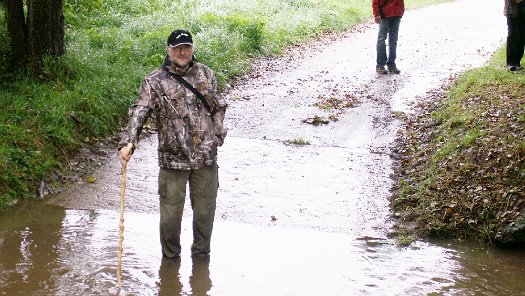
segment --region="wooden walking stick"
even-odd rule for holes
[[[119,240],[117,262],[117,276],[118,290],[117,295],[119,295],[122,287],[121,275],[122,265],[123,242],[124,236],[124,200],[126,185],[126,170],[127,162],[123,162],[121,170],[121,177],[120,200],[120,211],[119,234]],[[129,156],[131,152],[133,145],[131,142],[127,146],[121,149],[124,155]]]

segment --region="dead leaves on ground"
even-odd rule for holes
[[[491,241],[507,227],[514,225],[519,217],[525,214],[525,107],[525,99],[523,95],[518,97],[510,95],[514,90],[510,90],[506,93],[500,89],[491,89],[490,85],[484,87],[481,95],[457,99],[455,110],[461,110],[468,120],[460,120],[450,124],[453,111],[444,108],[451,105],[449,99],[443,104],[446,98],[442,95],[434,94],[422,106],[419,114],[407,120],[397,139],[394,156],[396,160],[396,177],[399,181],[396,187],[392,205],[398,216],[417,224],[414,231],[421,235],[467,238],[474,238]],[[445,114],[445,118],[435,115],[439,113]],[[403,228],[403,220],[398,227]]]
[[[337,121],[339,116],[339,115],[343,113],[345,109],[350,108],[356,107],[358,104],[358,99],[352,94],[347,92],[341,95],[336,94],[339,93],[335,87],[332,91],[331,95],[324,95],[322,94],[317,97],[316,101],[313,106],[330,113],[326,116],[322,116],[316,115],[302,120],[302,122],[314,125],[322,125]]]

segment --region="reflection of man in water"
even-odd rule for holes
[[[163,258],[161,264],[159,272],[160,281],[159,284],[159,296],[168,295],[170,296],[175,295],[181,295],[183,291],[183,285],[181,282],[180,271],[180,260],[176,260]],[[193,258],[192,273],[189,278],[189,282],[191,290],[191,295],[196,296],[204,296],[209,294],[207,293],[211,290],[212,284],[209,269],[210,258],[208,257]]]
[[[192,274],[189,279],[191,288],[194,296],[201,295],[207,295],[210,290],[212,286],[212,281],[211,281],[209,268],[210,258],[202,257],[204,258],[194,258],[192,268]]]
[[[164,258],[162,258],[161,265],[159,271],[159,275],[160,279],[159,284],[159,291],[158,295],[161,296],[165,295],[167,296],[178,295],[182,295],[182,284],[180,280],[180,276],[179,272],[180,266],[180,260],[175,260]]]

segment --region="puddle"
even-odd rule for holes
[[[474,245],[442,242],[434,243],[418,242],[407,248],[397,248],[391,240],[380,237],[359,236],[321,231],[305,228],[293,228],[274,225],[261,226],[235,222],[220,221],[215,224],[211,258],[192,260],[190,255],[191,227],[189,218],[183,219],[182,255],[180,260],[165,260],[161,258],[158,236],[158,214],[126,212],[125,219],[124,247],[122,270],[123,295],[381,295],[523,295],[525,284],[522,280],[525,264],[525,252],[498,251]],[[118,211],[68,210],[34,202],[14,210],[2,211],[2,225],[0,229],[0,295],[116,295],[116,261],[118,238]]]

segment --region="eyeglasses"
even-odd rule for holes
[[[191,45],[184,44],[174,47],[170,47],[172,46],[168,47],[174,51],[179,51],[177,52],[185,51],[189,51],[193,49],[193,46]]]

